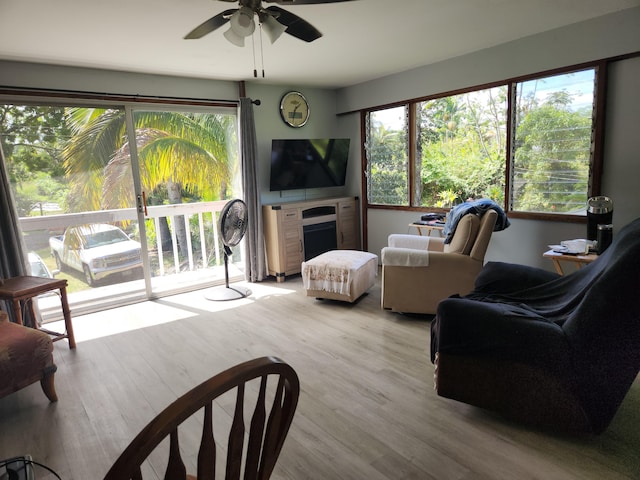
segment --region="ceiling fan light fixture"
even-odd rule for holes
[[[239,35],[231,28],[228,29],[228,30],[223,33],[224,37],[231,43],[239,47],[244,47],[244,37]]]
[[[254,13],[250,8],[242,6],[232,16],[230,19],[230,28],[238,35],[242,37],[250,36],[255,31]]]
[[[262,23],[263,28],[270,40],[271,44],[275,43],[276,40],[286,31],[287,27],[279,22],[273,17],[267,14],[265,19]]]

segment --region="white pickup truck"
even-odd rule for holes
[[[109,275],[120,272],[129,273],[142,267],[140,243],[131,239],[120,228],[107,224],[91,224],[87,225],[68,227],[62,236],[50,237],[49,242],[50,250],[56,261],[57,267],[62,271],[70,268],[83,273],[88,286],[95,286],[97,281]]]

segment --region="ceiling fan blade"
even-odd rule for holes
[[[352,0],[262,0],[266,3],[275,3],[283,5],[293,5],[314,4],[337,3],[349,1],[354,1]]]
[[[185,36],[184,39],[198,39],[212,32],[222,26],[229,21],[230,16],[238,10],[236,9],[230,9],[220,13],[209,19],[194,29]]]
[[[322,33],[309,23],[303,19],[292,13],[275,6],[269,6],[266,10],[274,14],[274,16],[278,22],[288,27],[285,32],[297,38],[307,42],[311,42],[321,37]]]

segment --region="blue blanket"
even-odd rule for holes
[[[503,230],[510,226],[510,222],[507,217],[505,212],[497,203],[490,199],[480,199],[475,201],[465,202],[452,208],[446,220],[443,232],[445,237],[444,244],[449,244],[452,239],[459,220],[465,215],[469,213],[474,213],[482,216],[487,210],[492,209],[498,213],[498,217],[493,231],[498,231]]]

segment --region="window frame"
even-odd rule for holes
[[[361,110],[361,130],[363,139],[367,138],[367,117],[369,113],[401,106],[407,106],[409,113],[409,129],[407,133],[409,138],[408,180],[409,204],[400,206],[369,203],[368,181],[367,176],[369,165],[365,143],[362,144],[362,179],[363,195],[366,208],[393,210],[434,212],[447,212],[447,208],[415,206],[416,156],[416,106],[423,102],[501,86],[507,86],[507,130],[504,174],[505,178],[504,204],[503,208],[511,218],[519,218],[571,222],[585,222],[586,214],[576,214],[518,211],[510,209],[512,184],[511,172],[512,164],[512,144],[515,133],[513,117],[515,106],[513,100],[514,84],[589,69],[593,69],[595,78],[592,129],[592,147],[587,197],[601,195],[601,187],[603,167],[604,135],[606,100],[607,68],[611,58],[542,71],[501,80],[392,103],[373,107]]]

